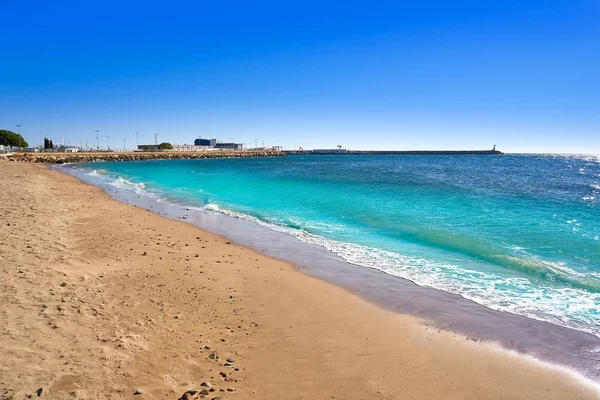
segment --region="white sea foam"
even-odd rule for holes
[[[96,177],[100,177],[109,176],[109,174],[107,170],[103,169],[94,169],[84,174],[87,176]],[[88,170],[80,169],[82,171],[86,171]]]
[[[220,210],[219,206],[215,204],[207,204],[203,209],[208,211],[212,211],[219,212]]]
[[[99,170],[94,174],[89,173],[88,176],[91,176],[97,179],[105,185],[125,191],[133,192],[139,195],[143,195],[161,203],[165,203],[165,198],[158,193],[148,190],[143,182],[137,183],[132,182],[122,177],[107,173],[101,173],[106,171]]]
[[[146,192],[145,191],[146,188],[144,183],[142,182],[138,183],[134,183],[128,180],[121,177],[117,177],[117,178],[109,183],[111,185],[118,188],[122,189],[133,190],[137,192],[137,193],[141,193],[150,194]]]

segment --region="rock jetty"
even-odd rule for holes
[[[0,161],[3,159],[7,161],[37,163],[57,164],[87,162],[112,161],[132,161],[155,160],[199,159],[220,158],[283,157],[287,155],[283,152],[271,150],[250,150],[230,151],[179,152],[125,152],[121,153],[109,152],[69,153],[17,153],[6,155],[0,155]]]

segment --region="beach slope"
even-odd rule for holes
[[[21,399],[30,394],[53,399],[122,399],[177,399],[188,389],[207,390],[206,398],[249,399],[598,399],[596,389],[575,375],[502,350],[491,344],[470,341],[455,333],[428,329],[420,319],[384,310],[342,289],[296,271],[294,267],[182,222],[170,220],[136,207],[115,201],[99,189],[39,165],[1,161],[0,172],[0,398]]]

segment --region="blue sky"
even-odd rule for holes
[[[22,124],[21,132],[28,141],[39,144],[43,137],[93,145],[94,129],[100,129],[101,146],[105,146],[107,134],[112,147],[134,146],[138,130],[140,143],[152,143],[157,132],[161,142],[190,143],[198,136],[255,143],[310,148],[332,148],[339,144],[351,149],[425,149],[490,148],[494,144],[509,152],[600,152],[600,1],[535,1],[311,2],[234,2],[36,1],[0,0],[3,33],[0,37],[0,129],[16,129],[15,124]]]

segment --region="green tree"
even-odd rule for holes
[[[158,148],[162,150],[169,150],[173,149],[173,145],[167,142],[162,142],[164,143],[159,144]]]
[[[0,130],[0,145],[19,147],[29,147],[28,143],[23,139],[21,135],[8,130]]]

